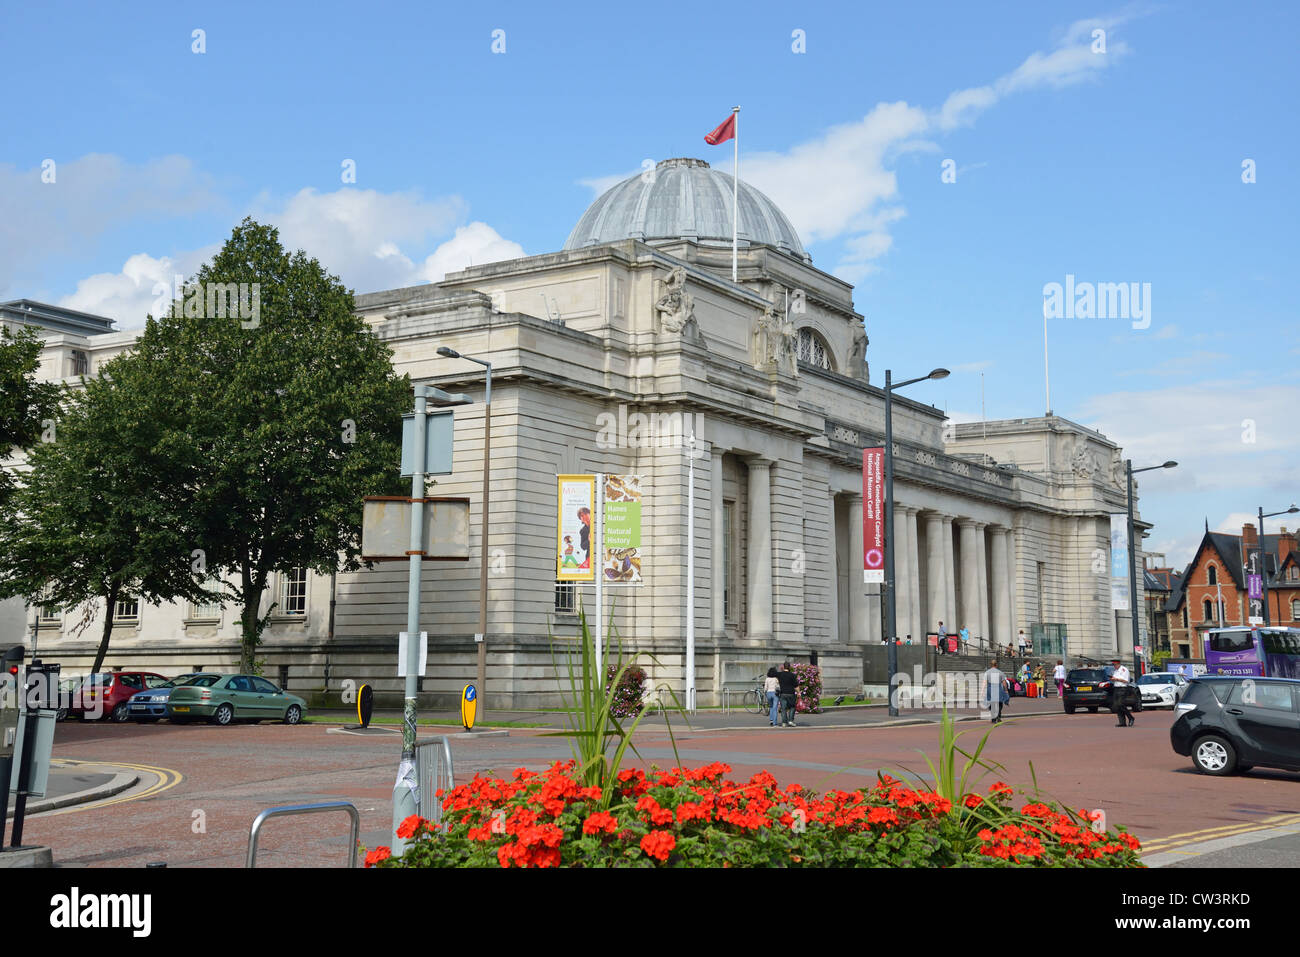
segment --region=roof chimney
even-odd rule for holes
[[[1258,544],[1257,530],[1253,523],[1244,523],[1242,531],[1242,535],[1243,545],[1250,546]]]
[[[1281,529],[1281,533],[1278,538],[1278,549],[1279,563],[1285,561],[1288,555],[1298,550],[1296,535],[1292,532],[1288,532],[1284,525]]]

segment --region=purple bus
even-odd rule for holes
[[[1300,678],[1300,628],[1255,626],[1212,629],[1206,633],[1205,656],[1207,676],[1219,675]]]

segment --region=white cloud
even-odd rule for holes
[[[91,254],[99,237],[130,223],[156,221],[221,211],[229,206],[216,190],[215,178],[196,168],[189,158],[172,154],[135,165],[115,155],[89,154],[64,162],[54,156],[54,182],[42,182],[42,165],[21,170],[11,165],[0,165],[0,298],[7,296],[15,285],[25,285],[24,272],[44,260]]]
[[[147,314],[160,315],[159,300],[171,301],[183,280],[177,282],[177,276],[191,277],[203,262],[217,252],[219,247],[214,245],[201,250],[180,254],[176,260],[165,256],[158,259],[142,252],[129,257],[120,272],[95,274],[79,281],[75,292],[60,299],[58,305],[114,319],[121,330],[143,326]]]
[[[1234,512],[1229,514],[1211,530],[1236,535],[1241,535],[1244,524],[1258,525],[1257,514],[1249,512]]]
[[[280,242],[289,250],[303,249],[355,291],[368,292],[441,280],[445,274],[475,264],[525,256],[524,249],[480,221],[458,226],[467,206],[458,196],[429,200],[414,192],[382,193],[377,191],[342,188],[329,194],[306,188],[281,202],[264,193],[255,200],[247,214],[280,230]],[[129,257],[120,272],[97,274],[80,280],[74,293],[60,300],[61,305],[114,318],[124,330],[140,326],[157,299],[156,284],[165,283],[173,289],[175,273],[191,276],[220,249],[217,243],[201,249],[156,257],[144,252]],[[450,232],[451,236],[425,255],[430,243]]]
[[[1243,490],[1247,488],[1291,493],[1295,484],[1295,464],[1300,458],[1300,434],[1294,429],[1293,412],[1300,400],[1300,387],[1275,383],[1249,384],[1243,380],[1221,379],[1146,391],[1111,392],[1083,401],[1079,419],[1119,443],[1137,467],[1175,459],[1180,465],[1159,478],[1161,491]]]
[[[519,244],[505,239],[484,222],[473,222],[466,226],[457,228],[452,238],[441,244],[424,262],[420,270],[422,277],[432,282],[439,282],[448,274],[471,266],[523,257],[526,253]]]

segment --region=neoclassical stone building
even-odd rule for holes
[[[861,687],[863,649],[882,641],[879,586],[863,584],[862,448],[884,444],[883,359],[869,375],[866,329],[848,284],[816,268],[784,214],[760,192],[740,183],[738,281],[731,279],[731,177],[698,160],[676,158],[614,187],[590,205],[559,252],[472,267],[432,284],[359,295],[356,308],[389,348],[397,371],[477,400],[456,410],[454,474],[440,477],[431,493],[471,498],[470,561],[427,564],[420,621],[430,634],[430,668],[422,689],[444,704],[475,675],[483,439],[483,369],[436,355],[440,345],[493,364],[487,708],[555,701],[551,636],[573,636],[577,603],[592,608],[592,588],[556,584],[556,475],[595,472],[639,474],[645,488],[642,586],[605,589],[624,647],[654,654],[653,678],[682,690],[686,614],[694,614],[700,703],[708,704],[782,658],[817,659],[829,690]],[[894,409],[898,632],[919,641],[940,622],[1001,645],[1042,622],[1065,625],[1070,655],[1132,654],[1128,615],[1111,609],[1109,514],[1125,510],[1121,451],[1103,435],[1056,416],[953,426],[933,407],[896,393]],[[330,636],[331,580],[312,575],[276,583],[282,604],[265,641],[268,670],[302,693],[336,688],[348,677],[396,694],[396,633],[405,628],[406,566],[381,565],[337,578]],[[108,662],[169,670],[232,665],[238,660],[234,610],[144,606],[115,643]],[[91,367],[131,344],[128,333],[92,336],[50,331],[45,354],[48,377],[72,375],[65,357],[73,349],[89,354]],[[695,605],[686,609],[688,442],[695,433]],[[59,652],[69,670],[84,661],[91,642],[71,638],[67,615],[40,639],[43,653]]]

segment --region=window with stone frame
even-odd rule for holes
[[[554,597],[554,612],[561,614],[576,614],[576,585],[571,582],[556,581]]]
[[[90,363],[88,354],[81,350],[75,349],[71,351],[71,372],[72,376],[89,376],[90,372]]]
[[[1207,569],[1207,580],[1209,585],[1217,585],[1218,583],[1217,569],[1215,565],[1209,565]]]
[[[798,331],[798,357],[801,362],[822,369],[831,370],[830,351],[822,338],[812,328],[805,328]]]
[[[1291,599],[1291,617],[1292,621],[1300,621],[1300,599]]]
[[[115,606],[114,617],[115,621],[123,622],[138,621],[140,612],[139,601],[137,597],[128,596],[119,599]]]
[[[1207,597],[1203,602],[1203,621],[1209,622],[1214,621],[1213,602]]]
[[[302,567],[295,567],[291,571],[280,573],[279,605],[276,610],[279,615],[296,617],[305,616],[307,593],[307,570]]]
[[[220,602],[191,603],[188,606],[190,619],[199,621],[220,620],[222,613],[222,606]],[[219,582],[212,580],[207,583],[205,587],[215,587]]]

